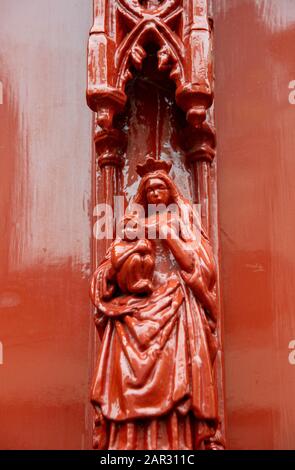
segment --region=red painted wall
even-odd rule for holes
[[[0,189],[1,239],[0,286],[0,340],[3,346],[3,363],[0,367],[0,449],[80,449],[89,446],[87,420],[90,329],[91,321],[88,288],[90,269],[91,126],[91,115],[85,103],[87,38],[92,18],[92,2],[65,0],[0,0],[0,79],[3,84],[3,102],[0,106]]]
[[[295,106],[289,103],[289,82],[295,79],[295,2],[291,0],[214,0],[216,79],[216,118],[218,141],[218,177],[221,244],[221,278],[222,282],[225,335],[224,339],[228,444],[232,449],[295,449],[295,409],[294,405],[295,369],[288,361],[290,340],[295,339],[295,188],[294,184],[295,176]]]

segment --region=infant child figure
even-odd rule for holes
[[[155,259],[151,242],[148,239],[139,237],[138,228],[138,224],[131,215],[123,220],[122,236],[114,242],[111,253],[111,260],[113,269],[116,274],[117,282],[122,293],[125,294],[132,294],[145,295],[150,294],[153,290],[153,283],[152,285],[155,263]]]

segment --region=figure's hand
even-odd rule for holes
[[[216,294],[216,286],[213,290],[209,290],[207,286],[204,283],[201,272],[200,271],[198,275],[194,274],[193,276],[184,271],[181,271],[181,275],[185,283],[190,287],[194,294],[196,298],[200,301],[211,320],[210,327],[214,330],[216,326],[218,311],[217,307]]]
[[[109,300],[112,296],[114,292],[114,286],[111,282],[114,276],[114,272],[112,266],[107,267],[104,271],[100,271],[98,274],[97,283],[97,287],[99,298],[106,300]]]
[[[168,225],[175,230],[178,230],[179,228],[181,219],[180,218],[178,213],[176,212],[169,212],[165,214],[165,217],[167,225]]]
[[[147,238],[149,239],[158,238],[159,234],[159,218],[153,215],[146,219],[145,224],[145,233]]]
[[[169,237],[178,238],[180,230],[179,231],[180,223],[179,215],[171,212],[162,212],[164,213],[159,213],[152,215],[146,219],[145,227],[146,225],[146,233],[148,238],[153,237],[164,239]]]

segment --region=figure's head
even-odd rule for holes
[[[172,206],[177,206],[182,217],[189,223],[197,223],[200,231],[201,231],[201,221],[198,213],[197,222],[196,219],[196,214],[188,200],[180,192],[175,182],[169,174],[172,166],[171,162],[163,160],[157,160],[148,155],[143,164],[137,165],[137,172],[141,178],[137,192],[134,198],[133,202],[143,207],[146,216],[150,215],[149,214],[150,205],[157,207],[157,211],[166,206],[168,209]]]
[[[178,199],[179,194],[176,186],[169,175],[172,166],[171,162],[163,160],[156,160],[152,155],[147,155],[143,164],[138,164],[136,170],[141,178],[141,181],[135,198],[135,202],[143,206],[146,212],[149,205],[162,206],[167,206]]]
[[[166,183],[162,178],[158,177],[152,177],[147,180],[145,185],[146,199],[147,203],[149,204],[160,205],[158,204],[168,205],[170,201],[170,191]]]

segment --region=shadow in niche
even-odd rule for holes
[[[128,201],[136,193],[138,178],[135,169],[137,164],[142,162],[147,154],[151,154],[158,159],[170,160],[173,164],[171,174],[186,197],[192,200],[192,177],[185,163],[184,154],[179,145],[179,131],[187,126],[184,112],[176,105],[175,98],[176,85],[169,77],[169,72],[159,71],[157,54],[159,47],[153,44],[149,44],[144,47],[147,55],[143,62],[142,70],[138,71],[133,67],[131,71],[133,78],[127,83],[126,92],[128,99],[126,112],[118,118],[117,124],[128,133],[128,143],[126,159],[124,169],[124,191]]]

